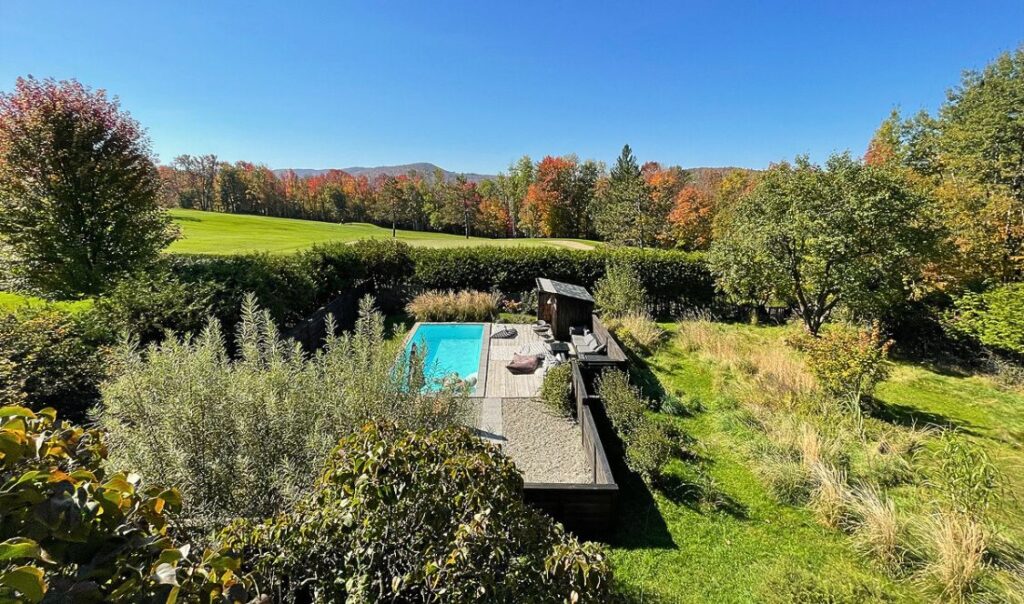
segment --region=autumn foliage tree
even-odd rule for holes
[[[672,208],[669,213],[668,220],[673,238],[677,246],[690,250],[705,250],[711,245],[714,202],[712,195],[693,186],[685,186],[675,196]]]
[[[38,80],[31,78],[18,78],[14,92],[0,95],[0,239],[13,252],[15,269],[28,285],[57,296],[95,295],[117,277],[150,263],[175,236],[169,221],[157,200],[161,185],[145,133],[138,123],[120,109],[117,99],[109,99],[102,90],[94,91],[75,81]]]

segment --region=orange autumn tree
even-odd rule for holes
[[[704,250],[709,248],[712,240],[712,227],[714,215],[714,200],[711,194],[694,186],[684,186],[675,197],[674,204],[668,215],[668,220],[672,234],[677,246],[689,250]]]
[[[535,181],[530,185],[520,211],[520,222],[524,230],[532,236],[552,237],[570,230],[571,212],[569,208],[570,202],[570,186],[576,162],[573,158],[547,156],[537,164]]]
[[[647,186],[647,191],[651,198],[650,210],[658,215],[658,220],[651,221],[652,226],[658,227],[655,238],[664,246],[669,246],[677,239],[675,226],[672,222],[672,213],[678,204],[678,196],[688,187],[689,175],[681,168],[677,166],[663,168],[658,162],[646,162],[641,168],[641,174]]]

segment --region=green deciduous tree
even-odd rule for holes
[[[0,94],[0,237],[13,252],[17,270],[30,285],[58,296],[95,295],[117,277],[152,261],[174,237],[168,217],[157,204],[160,182],[143,129],[130,116],[120,110],[117,100],[109,100],[103,91],[93,91],[74,81],[18,79],[14,93]]]
[[[930,256],[935,234],[923,211],[927,200],[908,185],[898,171],[861,164],[845,154],[831,157],[823,168],[812,164],[805,158],[771,167],[750,194],[721,214],[709,260],[724,291],[738,297],[775,298],[794,304],[809,331],[815,335],[837,305],[845,304],[852,310],[869,314],[906,294],[907,284],[919,276],[920,264]]]

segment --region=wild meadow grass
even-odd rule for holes
[[[1024,396],[986,376],[943,374],[923,365],[886,361],[886,378],[863,400],[858,414],[824,393],[804,354],[786,343],[799,333],[799,326],[755,326],[717,323],[700,316],[662,326],[670,335],[644,363],[671,398],[685,400],[692,413],[674,418],[688,435],[701,443],[702,463],[724,497],[743,510],[742,520],[723,512],[703,513],[686,507],[686,503],[656,494],[653,502],[675,544],[673,550],[647,556],[623,547],[612,552],[621,578],[653,596],[683,594],[682,601],[734,600],[866,602],[879,601],[923,601],[1003,602],[1024,600],[1021,547],[1024,542],[1024,452]],[[1001,471],[999,487],[987,492],[988,504],[976,514],[963,514],[950,500],[948,483],[971,485],[972,477],[950,477],[942,444],[948,437],[984,451]]]

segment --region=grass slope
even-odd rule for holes
[[[689,417],[673,418],[698,444],[695,449],[710,474],[713,486],[726,503],[712,512],[683,496],[648,491],[642,484],[623,484],[617,542],[612,552],[617,580],[647,601],[691,602],[808,601],[858,602],[883,601],[915,602],[933,599],[910,580],[893,580],[873,562],[855,550],[849,537],[819,524],[807,508],[776,503],[755,471],[748,453],[754,430],[742,421],[736,401],[723,394],[725,384],[741,378],[704,355],[678,347],[674,337],[658,353],[647,359],[641,372],[647,371],[668,392],[699,401],[703,409]],[[909,423],[958,425],[994,456],[1008,480],[1008,493],[997,508],[996,516],[1003,527],[1024,527],[1020,502],[1024,492],[1022,437],[1024,433],[1024,395],[1000,390],[987,378],[941,374],[924,366],[900,363],[878,391],[878,397],[896,416]],[[782,346],[783,329],[720,324],[720,330],[762,346]],[[693,478],[691,462],[675,462],[673,472],[682,483]],[[672,332],[674,324],[661,324]]]
[[[287,253],[303,249],[319,243],[334,242],[352,242],[363,239],[390,239],[392,230],[365,223],[340,224],[305,220],[175,209],[169,212],[182,231],[182,237],[170,245],[167,251],[173,253],[212,254],[238,254],[252,252]],[[592,241],[568,239],[492,239],[475,237],[467,238],[451,234],[398,230],[397,239],[414,246],[440,247],[454,247],[484,245],[513,246],[543,246],[579,249],[592,249],[596,244]]]

